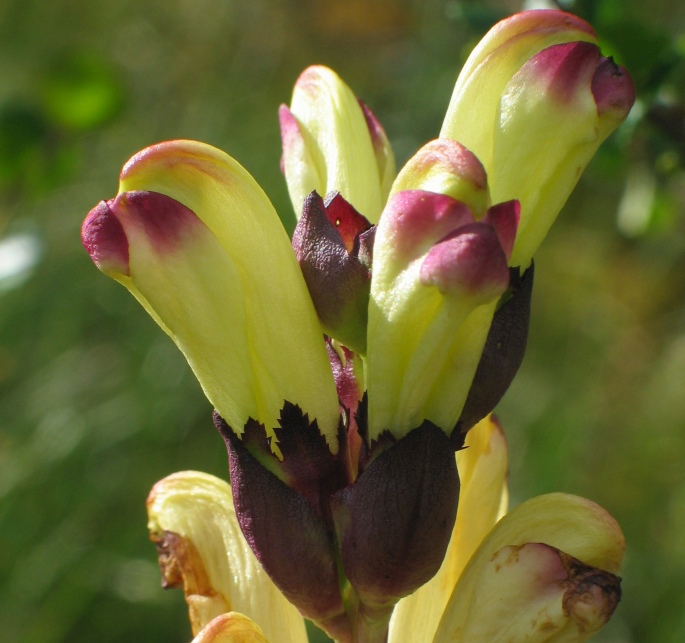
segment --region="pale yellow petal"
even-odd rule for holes
[[[263,570],[242,535],[234,509],[230,486],[226,482],[208,474],[186,470],[172,475],[157,483],[153,488],[148,499],[149,528],[152,539],[168,548],[166,562],[160,558],[166,578],[180,580],[179,575],[183,576],[194,635],[217,616],[228,611],[238,611],[259,624],[267,638],[274,642],[293,643],[306,643],[307,639],[303,619],[294,606],[287,601]]]
[[[268,431],[275,427],[285,399],[300,406],[317,423],[334,450],[340,411],[318,318],[286,233],[270,201],[249,173],[228,155],[208,145],[191,141],[172,141],[147,148],[128,161],[121,174],[120,193],[140,190],[161,193],[183,204],[205,225],[196,244],[186,235],[166,264],[160,259],[147,270],[139,265],[126,283],[185,354],[212,404],[236,432],[241,432],[249,416],[264,423]],[[155,254],[154,240],[140,235],[140,243],[129,239],[132,264]],[[153,281],[166,270],[173,272],[178,284]],[[183,266],[175,267],[175,261],[188,263],[192,271],[184,281]],[[146,275],[151,275],[146,291],[142,288]]]
[[[478,611],[480,621],[475,619],[477,608],[492,599],[497,584],[490,576],[498,570],[488,568],[498,552],[507,557],[518,547],[532,543],[542,543],[580,561],[587,566],[603,570],[609,575],[618,574],[625,549],[625,540],[618,524],[606,511],[591,501],[571,495],[556,493],[537,497],[522,504],[497,523],[466,566],[450,599],[434,641],[440,643],[471,640],[467,633],[482,625],[483,615]],[[502,583],[502,596],[509,591],[510,579]],[[538,605],[535,598],[530,604],[531,614],[535,616]],[[556,621],[556,631],[563,631],[564,622]],[[554,604],[563,600],[563,594],[557,593]],[[497,622],[492,615],[494,626],[501,622],[503,616],[499,614]],[[543,637],[525,640],[548,640]],[[557,556],[557,565],[564,561]]]
[[[193,639],[192,643],[269,643],[259,626],[247,617],[237,612],[230,612],[216,617],[204,627],[200,633]]]
[[[483,164],[490,175],[494,130],[500,98],[506,85],[523,64],[539,51],[554,44],[576,41],[596,42],[596,36],[587,23],[576,17],[559,11],[530,11],[519,13],[498,23],[490,30],[473,51],[459,74],[439,138],[451,138],[460,142],[475,154]]]
[[[316,190],[322,195],[332,191],[337,191],[373,224],[378,221],[383,205],[381,180],[388,184],[384,169],[383,176],[379,176],[379,166],[368,124],[358,100],[352,91],[335,72],[325,66],[312,66],[305,70],[298,79],[293,94],[290,110],[299,123],[299,134],[302,138],[306,152],[291,156],[286,148],[284,155],[285,174],[295,212],[299,217],[304,199],[310,191]],[[302,168],[302,163],[314,165],[311,169]],[[316,186],[307,182],[315,179],[319,181]]]

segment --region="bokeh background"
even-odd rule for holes
[[[161,140],[184,137],[208,141],[235,156],[262,184],[289,228],[295,221],[279,169],[280,141],[276,113],[303,67],[316,62],[333,66],[381,118],[401,163],[438,132],[457,73],[473,45],[495,21],[523,7],[522,2],[437,0],[53,0],[3,0],[0,4],[0,639],[8,643],[189,641],[191,637],[181,591],[161,591],[154,546],[147,541],[145,499],[152,483],[174,471],[194,468],[227,477],[225,447],[211,424],[211,409],[179,353],[122,287],[98,273],[79,243],[82,217],[101,199],[115,196],[119,168],[138,149]],[[685,4],[665,0],[579,0],[562,6],[591,21],[603,39],[603,49],[629,68],[638,86],[638,101],[628,122],[601,148],[538,255],[529,351],[520,374],[498,410],[511,448],[512,503],[553,489],[588,496],[608,508],[623,526],[628,542],[622,604],[597,641],[685,641]]]

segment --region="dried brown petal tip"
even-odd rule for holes
[[[222,594],[216,591],[212,586],[201,556],[191,540],[171,531],[164,531],[160,533],[150,533],[150,539],[157,545],[158,561],[162,575],[162,586],[166,589],[183,588],[185,598],[189,608],[189,616],[193,632],[198,632],[202,626],[216,616],[230,610],[231,606]]]

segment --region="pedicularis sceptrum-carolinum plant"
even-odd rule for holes
[[[148,501],[150,532],[158,545],[165,584],[184,588],[196,641],[305,641],[304,616],[341,642],[460,641],[582,641],[608,621],[621,597],[619,572],[625,544],[618,524],[601,508],[588,500],[559,493],[533,498],[507,514],[507,450],[502,431],[491,412],[514,378],[525,351],[533,278],[532,257],[598,146],[628,116],[635,93],[627,71],[601,55],[593,29],[580,19],[560,11],[528,11],[498,23],[476,47],[459,76],[439,138],[423,146],[397,174],[389,141],[374,115],[330,68],[311,66],[297,79],[290,107],[280,107],[284,171],[298,223],[291,242],[266,194],[233,158],[205,143],[169,141],[140,151],[123,168],[118,196],[93,208],[83,225],[83,242],[98,268],[127,287],[183,352],[215,410],[214,421],[228,448],[231,484],[195,471],[174,474],[155,484]]]

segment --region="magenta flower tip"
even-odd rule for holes
[[[158,252],[172,251],[187,238],[192,227],[201,223],[195,213],[181,203],[170,197],[156,192],[136,191],[121,194],[113,201],[113,210],[118,213],[121,209],[126,213],[124,216],[142,225],[149,241]]]
[[[192,229],[201,222],[194,213],[181,203],[165,195],[156,192],[138,191],[120,193],[115,199],[103,201],[90,211],[82,227],[82,243],[96,264],[103,272],[131,276],[130,261],[130,235],[135,234],[137,239],[144,237],[158,255],[172,252],[192,235]]]
[[[443,293],[457,294],[465,293],[483,298],[484,302],[505,292],[509,284],[509,272],[506,256],[495,232],[492,227],[484,223],[473,223],[462,227],[431,248],[421,266],[420,277],[422,285],[434,285]]]
[[[104,272],[118,273],[129,276],[129,251],[128,240],[122,224],[110,208],[111,201],[102,201],[91,210],[84,221],[81,233],[82,243],[96,265]]]
[[[612,114],[620,121],[624,120],[632,107],[635,99],[635,89],[632,79],[625,69],[615,64],[612,58],[602,57],[599,49],[595,44],[586,42],[571,42],[548,47],[532,59],[531,63],[546,76],[551,94],[566,102],[571,102],[578,93],[579,88],[589,83],[597,108],[597,115]]]
[[[387,224],[390,228],[394,246],[399,254],[410,256],[422,253],[424,244],[432,244],[458,228],[474,221],[473,214],[467,205],[446,195],[420,190],[404,190],[394,195],[390,200],[383,215]]]
[[[635,100],[635,86],[629,73],[622,67],[614,63],[613,58],[602,58],[592,79],[591,89],[597,106],[598,115],[608,113],[613,114],[619,121],[626,118]]]
[[[512,200],[492,206],[488,211],[483,221],[491,225],[495,232],[505,253],[508,261],[510,258],[514,245],[520,217],[520,204],[518,200]]]
[[[546,77],[551,94],[566,103],[571,102],[577,94],[579,88],[587,82],[596,68],[600,57],[600,51],[596,44],[581,41],[560,44],[551,46],[541,51],[527,63],[534,69],[538,70],[542,77]]]

